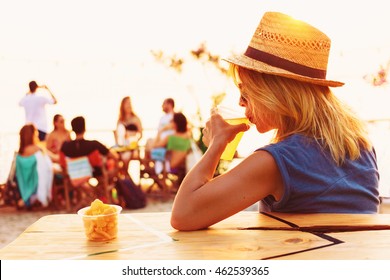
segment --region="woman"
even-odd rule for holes
[[[66,141],[71,141],[70,132],[66,129],[65,125],[65,121],[62,115],[58,114],[56,114],[53,119],[53,124],[54,128],[52,132],[46,137],[46,147],[48,151],[53,162],[59,162],[59,154],[62,144]]]
[[[129,96],[122,98],[120,106],[118,119],[117,124],[117,144],[121,146],[125,146],[131,143],[130,141],[130,137],[136,137],[137,141],[142,138],[142,124],[140,119],[133,110],[132,104]]]
[[[41,203],[42,206],[47,207],[52,197],[52,190],[53,174],[52,163],[48,155],[45,154],[38,145],[39,141],[38,135],[39,135],[38,131],[33,124],[28,124],[23,126],[20,132],[20,144],[18,153],[16,157],[16,176],[18,185],[22,200],[18,202],[18,206],[22,206],[24,205],[28,207],[32,205],[37,201]]]
[[[241,93],[239,104],[245,107],[246,115],[260,133],[275,131],[272,143],[257,150],[228,172],[213,179],[214,171],[226,146],[238,132],[248,130],[247,124],[230,125],[224,121],[220,115],[214,112],[205,127],[203,141],[209,147],[199,162],[186,176],[175,199],[172,211],[171,223],[174,228],[181,230],[194,230],[207,227],[238,212],[260,200],[263,211],[314,213],[319,212],[344,213],[376,213],[379,205],[378,190],[378,174],[375,152],[368,138],[363,125],[333,94],[329,87],[343,86],[343,83],[326,79],[327,64],[330,47],[330,39],[322,32],[308,24],[280,13],[269,12],[264,15],[245,53],[228,59],[232,76]]]
[[[175,131],[173,134],[166,137],[162,137],[163,131],[159,131],[153,145],[152,154],[152,159],[153,157],[154,151],[162,151],[163,156],[160,156],[162,161],[166,159],[165,155],[165,151],[169,151],[168,161],[169,165],[167,171],[178,174],[180,168],[185,168],[184,164],[187,154],[191,147],[191,136],[188,130],[188,125],[186,117],[183,113],[174,113],[173,118],[171,122],[173,127]]]
[[[120,147],[126,147],[132,151],[125,151],[120,153],[123,164],[122,169],[124,170],[125,176],[129,176],[128,171],[130,159],[139,156],[135,153],[137,153],[138,141],[142,138],[142,134],[143,130],[141,120],[133,110],[131,100],[129,96],[125,96],[122,100],[120,105],[118,121],[117,122],[117,127],[115,131],[116,144]]]

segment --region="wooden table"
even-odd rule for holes
[[[349,260],[372,259],[390,259],[390,214],[365,215],[355,214],[299,214],[263,213],[243,211],[205,230],[186,232],[175,231],[169,224],[170,212],[150,213],[120,214],[119,219],[119,231],[117,239],[106,242],[93,242],[86,239],[81,218],[74,214],[51,215],[43,217],[30,226],[16,239],[7,246],[0,250],[0,259],[30,259],[51,260],[76,259],[145,260],[149,259],[164,260],[182,259],[187,260],[270,259],[345,259]]]

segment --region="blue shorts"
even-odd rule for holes
[[[164,148],[155,148],[151,150],[151,158],[154,160],[160,161],[164,161],[165,159],[166,149]]]

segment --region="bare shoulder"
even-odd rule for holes
[[[242,182],[252,186],[256,187],[251,190],[259,191],[258,195],[263,198],[268,195],[272,195],[278,200],[283,194],[284,189],[282,177],[280,171],[276,162],[274,158],[271,154],[266,151],[261,150],[253,153],[246,158],[239,164],[229,172],[230,172],[232,176],[241,178]]]
[[[30,145],[26,147],[23,154],[21,155],[27,157],[32,155],[36,153],[36,152],[40,150],[40,148],[36,145]]]
[[[271,154],[262,150],[260,150],[253,153],[244,159],[240,163],[237,167],[237,171],[241,172],[245,172],[248,176],[252,177],[263,176],[263,174],[269,174],[277,172],[278,174],[279,170],[275,160]]]

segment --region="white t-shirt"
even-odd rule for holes
[[[46,104],[54,104],[54,99],[46,97],[41,95],[37,95],[37,93],[32,94],[28,94],[23,97],[19,102],[19,106],[24,107],[25,111],[25,119],[26,123],[32,123],[36,126],[39,131],[47,132],[47,119],[45,107]]]
[[[170,123],[173,118],[173,113],[168,113],[164,115],[160,118],[159,126],[158,124],[158,129],[159,131],[168,124]],[[171,135],[175,132],[172,128],[171,130],[167,130],[162,132],[161,135],[162,138],[164,138],[169,135]]]

